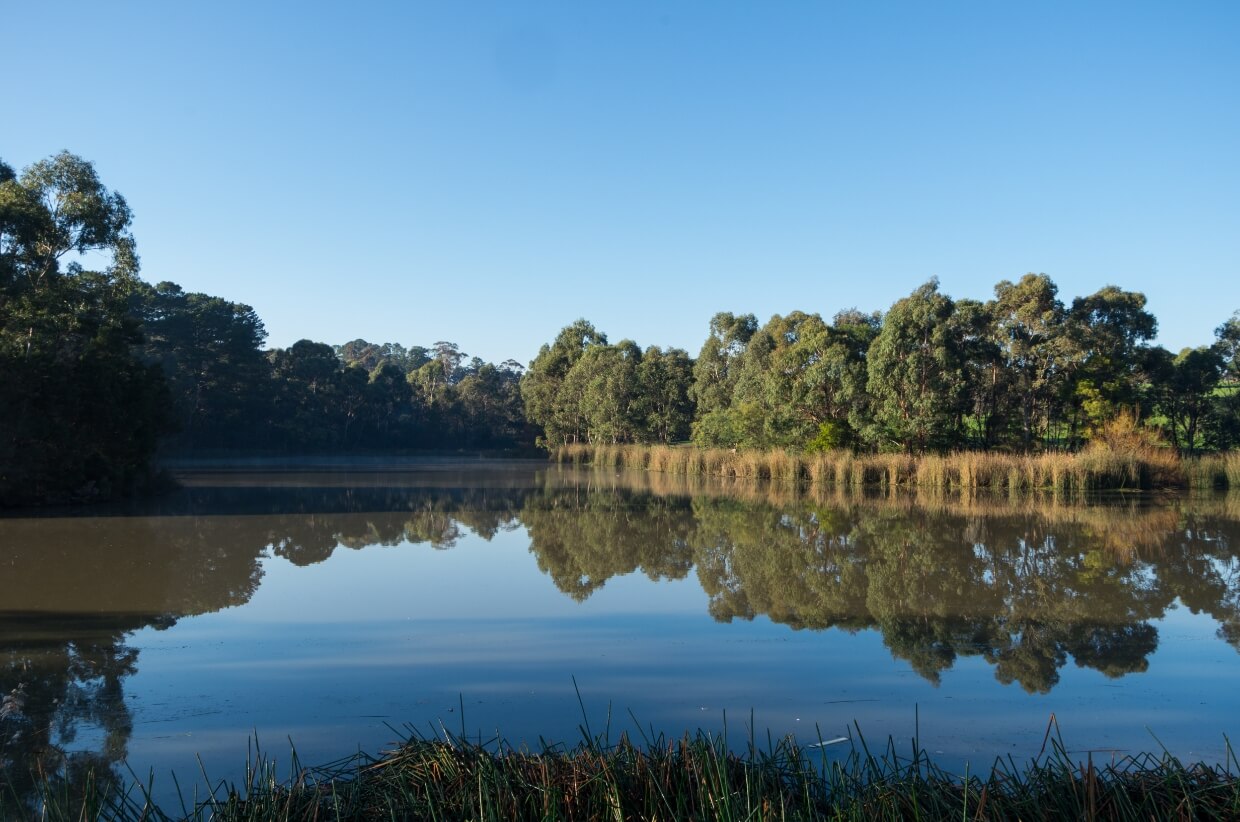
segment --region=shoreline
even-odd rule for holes
[[[956,774],[937,766],[917,739],[871,748],[857,727],[850,735],[802,745],[790,737],[759,742],[750,734],[743,754],[729,747],[727,731],[715,735],[700,730],[675,738],[644,738],[636,745],[624,732],[615,744],[582,728],[583,740],[574,747],[546,744],[538,751],[507,746],[502,741],[471,742],[446,732],[441,740],[414,736],[377,757],[362,752],[320,767],[304,767],[294,750],[288,765],[280,766],[257,749],[248,754],[243,783],[215,783],[206,799],[182,799],[178,813],[156,806],[150,798],[151,784],[124,784],[113,775],[86,774],[73,786],[44,775],[38,785],[38,811],[14,806],[7,779],[0,782],[0,812],[4,817],[55,820],[217,820],[221,822],[285,819],[494,819],[498,820],[687,819],[833,820],[848,819],[1139,819],[1162,818],[1229,819],[1240,813],[1240,763],[1228,742],[1224,764],[1184,763],[1167,752],[1116,756],[1114,751],[1082,751],[1084,759],[1065,748],[1053,714],[1039,753],[1024,764],[999,756],[988,768]]]

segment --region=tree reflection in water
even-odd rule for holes
[[[82,618],[81,614],[45,614],[0,616],[0,751],[0,770],[6,774],[9,801],[15,797],[29,810],[35,810],[37,773],[49,775],[52,782],[68,782],[73,788],[69,794],[78,795],[87,777],[104,789],[118,779],[116,765],[124,759],[133,723],[123,695],[123,679],[136,671],[137,650],[125,645],[126,634],[151,622],[140,617],[124,616]],[[95,741],[80,740],[89,733]]]
[[[1041,693],[1054,688],[1068,659],[1113,678],[1145,670],[1158,642],[1157,621],[1177,602],[1217,620],[1219,638],[1240,649],[1240,501],[1234,498],[1162,500],[1083,505],[1055,499],[1000,500],[935,494],[925,497],[791,494],[776,487],[691,480],[652,474],[596,474],[551,470],[536,479],[472,487],[447,481],[424,486],[248,487],[191,488],[143,515],[0,520],[0,762],[19,800],[33,808],[32,771],[76,784],[91,770],[96,780],[117,779],[133,723],[123,695],[125,679],[138,670],[139,652],[126,643],[135,629],[170,627],[179,618],[245,604],[262,582],[262,557],[275,555],[302,566],[324,561],[337,550],[412,544],[451,549],[467,531],[485,539],[523,526],[538,566],[562,592],[581,602],[615,577],[640,571],[652,580],[698,577],[710,615],[721,622],[764,616],[798,630],[879,630],[892,653],[934,684],[961,657],[979,657],[994,667],[995,679]]]
[[[1195,613],[1205,612],[1219,622],[1218,636],[1240,649],[1240,502],[1234,498],[1142,500],[1085,504],[1053,498],[1016,500],[943,495],[861,498],[847,494],[795,495],[771,485],[737,484],[724,491],[716,484],[641,474],[595,477],[589,494],[552,490],[530,497],[520,514],[541,567],[564,593],[583,600],[614,576],[641,570],[653,579],[682,577],[695,567],[713,617],[723,622],[762,615],[796,629],[878,629],[892,653],[934,684],[961,656],[978,656],[994,666],[996,679],[1037,694],[1051,691],[1068,659],[1113,678],[1145,670],[1159,639],[1152,621],[1162,618],[1178,599]]]
[[[68,786],[67,795],[80,796],[87,777],[100,789],[119,780],[133,721],[124,698],[123,680],[138,670],[139,650],[126,644],[132,632],[145,628],[167,629],[179,619],[246,604],[262,582],[262,557],[275,555],[302,566],[323,561],[339,548],[428,543],[439,550],[452,547],[466,529],[486,538],[513,527],[522,496],[509,490],[297,488],[235,489],[189,489],[141,515],[91,516],[0,520],[0,730],[0,792],[33,812],[38,802],[37,778]]]

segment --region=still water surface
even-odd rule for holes
[[[529,463],[426,463],[397,472],[202,472],[183,475],[184,490],[146,505],[0,518],[0,765],[13,775],[36,765],[78,773],[87,765],[155,778],[157,797],[170,802],[174,769],[184,785],[199,780],[199,756],[210,778],[238,779],[253,738],[276,759],[287,759],[290,738],[304,762],[323,763],[359,749],[378,752],[407,730],[531,744],[580,740],[582,730],[640,733],[727,729],[732,737],[794,734],[805,743],[849,734],[920,741],[945,766],[980,768],[1002,754],[1024,761],[1037,754],[1053,713],[1069,749],[1099,757],[1165,747],[1185,759],[1223,761],[1226,735],[1240,728],[1240,497],[1121,498],[1073,504],[1051,499],[797,495],[778,489],[639,473],[601,473]]]

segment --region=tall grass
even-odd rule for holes
[[[1185,461],[1185,469],[1189,486],[1196,489],[1221,489],[1225,488],[1240,489],[1240,452],[1234,451],[1227,453],[1203,456]]]
[[[603,737],[589,738],[573,749],[548,745],[535,752],[498,743],[474,744],[449,735],[442,739],[411,738],[379,759],[362,754],[324,768],[303,769],[293,756],[292,778],[282,779],[274,762],[261,757],[249,765],[242,785],[217,784],[206,800],[179,810],[152,807],[141,788],[103,798],[102,804],[48,805],[32,813],[0,804],[5,817],[57,820],[164,820],[178,818],[200,821],[433,819],[438,820],[856,820],[890,819],[1053,820],[1235,819],[1240,813],[1240,764],[1229,744],[1223,765],[1185,764],[1168,753],[1128,756],[1102,764],[1073,757],[1050,727],[1042,751],[1025,766],[1002,757],[981,772],[952,773],[936,765],[915,738],[907,749],[890,739],[884,747],[872,749],[861,734],[803,745],[791,737],[758,745],[752,736],[740,754],[730,747],[726,732],[715,736],[701,731],[678,738],[645,735],[639,747],[623,735],[614,746]]]
[[[1010,493],[1033,490],[1050,490],[1061,493],[1108,489],[1217,488],[1240,488],[1240,452],[1183,461],[1171,449],[1119,432],[1097,438],[1078,454],[1055,452],[1033,455],[963,452],[915,457],[903,454],[857,454],[844,450],[805,454],[784,450],[732,449],[630,445],[569,445],[556,450],[552,456],[558,462],[609,468],[629,468],[676,474],[768,480],[776,483],[862,487],[987,488]]]

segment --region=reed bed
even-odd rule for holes
[[[987,488],[1011,493],[1034,490],[1073,492],[1114,489],[1240,488],[1240,452],[1182,461],[1172,449],[1136,442],[1098,440],[1077,454],[1055,452],[1033,455],[963,452],[915,457],[903,454],[858,454],[845,450],[806,454],[786,450],[732,449],[633,445],[567,445],[552,453],[556,462],[610,468],[628,468],[675,474],[766,480],[784,484],[825,485],[863,487]]]
[[[1186,460],[1184,468],[1189,486],[1195,489],[1240,489],[1240,452],[1233,451],[1221,454],[1208,455]]]
[[[42,806],[26,813],[0,798],[4,818],[60,820],[188,820],[199,821],[432,819],[439,820],[940,820],[1058,820],[1236,819],[1240,814],[1240,765],[1229,745],[1223,765],[1185,764],[1167,752],[1129,756],[1101,763],[1073,756],[1048,726],[1048,744],[1025,766],[1003,757],[981,772],[952,773],[936,765],[915,738],[907,749],[890,738],[885,747],[873,751],[858,730],[848,737],[803,745],[790,738],[758,744],[752,738],[739,754],[729,744],[727,736],[699,732],[679,738],[645,737],[639,747],[623,735],[616,745],[591,737],[574,748],[547,746],[536,752],[495,743],[475,744],[449,735],[437,740],[414,736],[378,759],[361,754],[322,768],[303,768],[293,753],[290,778],[282,778],[275,762],[259,756],[248,766],[243,784],[217,784],[206,799],[174,811],[153,806],[143,785],[126,789],[88,788],[82,798],[50,790]]]

